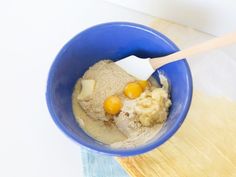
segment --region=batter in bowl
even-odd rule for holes
[[[128,148],[142,145],[151,140],[158,132],[162,126],[163,122],[167,119],[169,107],[170,107],[171,103],[168,92],[168,83],[165,77],[161,76],[162,87],[159,86],[155,80],[151,78],[147,81],[141,81],[132,76],[127,73],[113,62],[109,60],[101,60],[86,71],[82,78],[79,79],[76,83],[72,98],[73,111],[77,121],[84,130],[93,138],[114,148]]]

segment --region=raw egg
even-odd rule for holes
[[[136,82],[131,82],[133,83],[128,83],[124,89],[124,93],[128,98],[133,99],[134,99],[140,96],[143,90],[141,86],[141,85]]]
[[[114,115],[120,112],[121,109],[123,105],[122,104],[121,100],[118,96],[114,95],[112,96],[110,96],[105,99],[104,104],[104,108],[105,112],[110,113],[108,114]]]
[[[140,80],[136,82],[141,86],[144,91],[145,89],[148,85],[148,81],[144,80]]]

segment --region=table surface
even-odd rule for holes
[[[77,144],[66,137],[55,125],[48,112],[45,100],[45,90],[48,71],[55,56],[62,46],[77,33],[90,26],[100,23],[111,21],[130,21],[147,25],[155,18],[136,12],[132,11],[101,1],[90,0],[88,1],[77,0],[67,1],[63,0],[57,1],[53,0],[49,1],[44,0],[38,1],[23,0],[21,1],[12,0],[3,2],[0,7],[0,20],[1,24],[0,33],[0,80],[1,84],[0,101],[1,110],[0,139],[0,176],[9,177],[21,176],[28,177],[61,177],[68,176],[72,177],[85,176],[97,176],[97,174],[105,174],[101,176],[111,176],[111,174],[118,176],[128,176],[117,164],[112,157],[103,156],[86,150],[82,150]],[[235,54],[235,50],[229,49],[224,49],[230,54]],[[103,167],[99,169],[99,165]]]

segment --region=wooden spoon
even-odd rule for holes
[[[198,54],[214,49],[222,47],[231,44],[236,43],[236,32],[235,32],[223,36],[214,38],[203,43],[195,45],[191,47],[171,54],[163,57],[143,59],[137,57],[133,55],[118,61],[115,63],[118,65],[122,68],[128,73],[141,80],[147,80],[152,74],[155,70],[169,63],[179,60]]]

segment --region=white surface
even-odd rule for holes
[[[82,169],[80,155],[80,147],[75,143],[66,137],[56,126],[52,120],[48,112],[45,101],[45,94],[47,74],[50,66],[55,56],[61,47],[72,37],[80,31],[92,25],[109,21],[131,21],[146,24],[150,23],[153,18],[143,15],[100,1],[79,1],[53,0],[49,1],[45,0],[38,1],[24,0],[19,1],[14,0],[10,1],[2,1],[0,8],[0,81],[1,85],[0,100],[1,112],[0,121],[0,177],[82,177]]]
[[[142,59],[132,55],[132,56],[127,57],[116,62],[117,66],[118,65],[128,73],[132,75],[141,80],[147,80],[152,74],[155,70],[152,67],[149,61],[149,59]]]
[[[235,21],[236,17],[236,0],[224,0],[226,1],[218,0],[158,0],[144,0],[146,1],[140,0],[105,0],[107,1],[124,6],[125,7],[139,11],[153,16],[174,21],[178,23],[183,24],[208,33],[216,35],[232,31],[236,31],[236,25]]]

